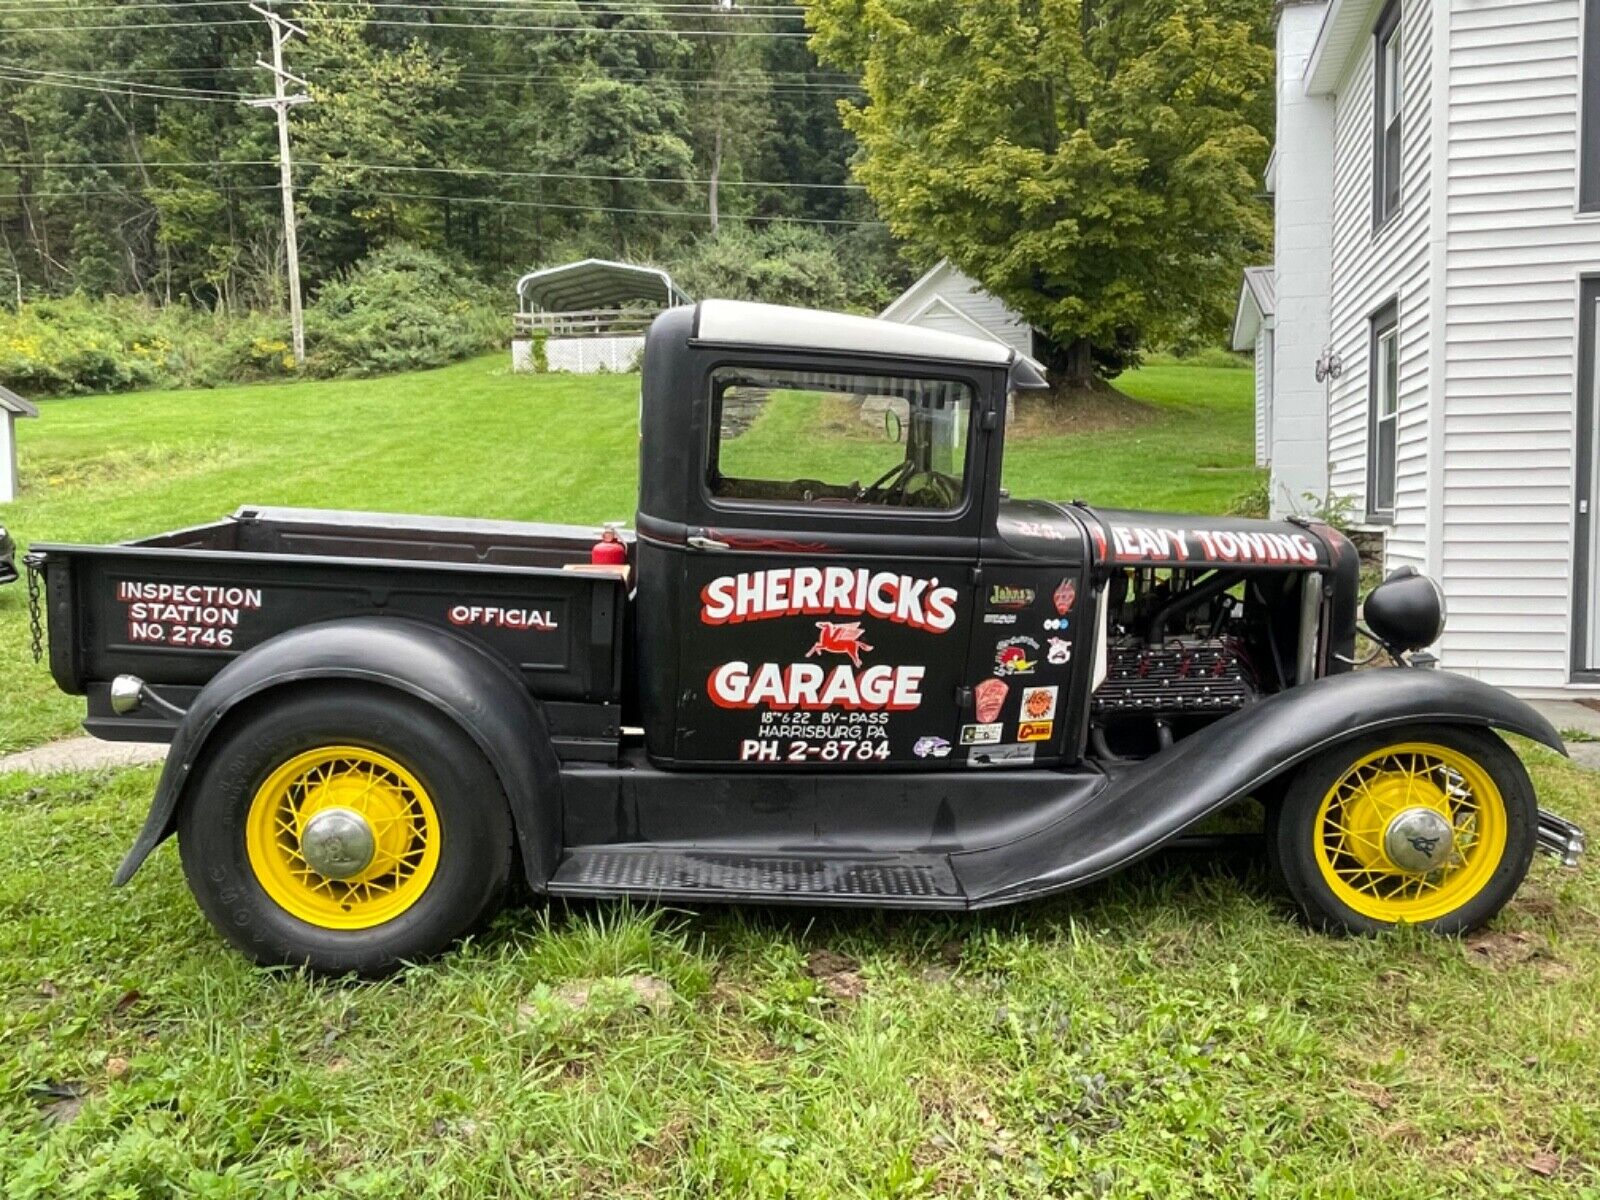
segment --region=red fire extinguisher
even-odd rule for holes
[[[603,528],[600,540],[591,547],[591,564],[599,566],[626,566],[628,562],[628,552],[626,546],[619,537],[617,523],[607,523]]]

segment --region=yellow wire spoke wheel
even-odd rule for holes
[[[1509,822],[1505,800],[1489,772],[1472,756],[1454,748],[1427,742],[1408,742],[1385,747],[1361,757],[1338,778],[1322,799],[1313,827],[1315,860],[1325,884],[1344,905],[1368,919],[1391,924],[1429,922],[1456,912],[1486,888],[1506,854]]]
[[[390,921],[410,909],[427,891],[439,864],[443,832],[433,800],[417,778],[393,758],[372,749],[347,745],[332,745],[303,752],[280,764],[255,792],[246,817],[245,838],[249,865],[266,894],[289,914],[322,929],[347,931],[368,929]]]

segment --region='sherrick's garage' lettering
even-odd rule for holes
[[[745,709],[763,706],[774,711],[825,710],[909,711],[921,706],[920,686],[926,667],[877,665],[861,669],[841,664],[830,671],[815,663],[783,665],[775,663],[752,664],[736,660],[715,668],[707,680],[708,697],[721,708]]]
[[[704,624],[717,625],[804,614],[866,615],[932,632],[947,632],[955,623],[956,588],[939,586],[937,578],[923,579],[890,572],[876,572],[863,568],[801,566],[716,577],[701,590],[701,619]]]

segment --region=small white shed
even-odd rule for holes
[[[1031,358],[1033,353],[1033,330],[1026,320],[946,259],[942,259],[903,293],[879,315],[880,319],[951,333],[989,338]]]
[[[38,409],[32,404],[0,385],[0,503],[9,502],[15,499],[19,489],[15,429],[15,422],[20,418],[36,418],[39,414]]]

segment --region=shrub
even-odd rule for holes
[[[694,243],[687,257],[673,267],[674,278],[692,296],[751,300],[811,307],[840,309],[877,307],[887,289],[867,261],[851,258],[851,269],[846,271],[842,240],[811,227],[782,221],[751,229],[729,222],[717,234]]]
[[[488,292],[433,253],[397,243],[374,252],[324,288],[307,312],[308,370],[317,375],[369,375],[436,366],[492,348],[501,340],[505,319]]]
[[[133,298],[109,297],[93,301],[79,294],[65,298],[30,302],[14,313],[0,308],[0,382],[25,395],[38,396],[120,391],[153,386],[204,386],[281,377],[294,373],[287,317],[257,314],[229,317],[177,304],[163,308]]]
[[[79,294],[67,298],[29,303],[15,313],[0,312],[0,382],[23,394],[44,395],[118,390],[151,385],[165,378],[172,342],[148,328],[140,329],[139,306],[130,302],[95,304]]]

